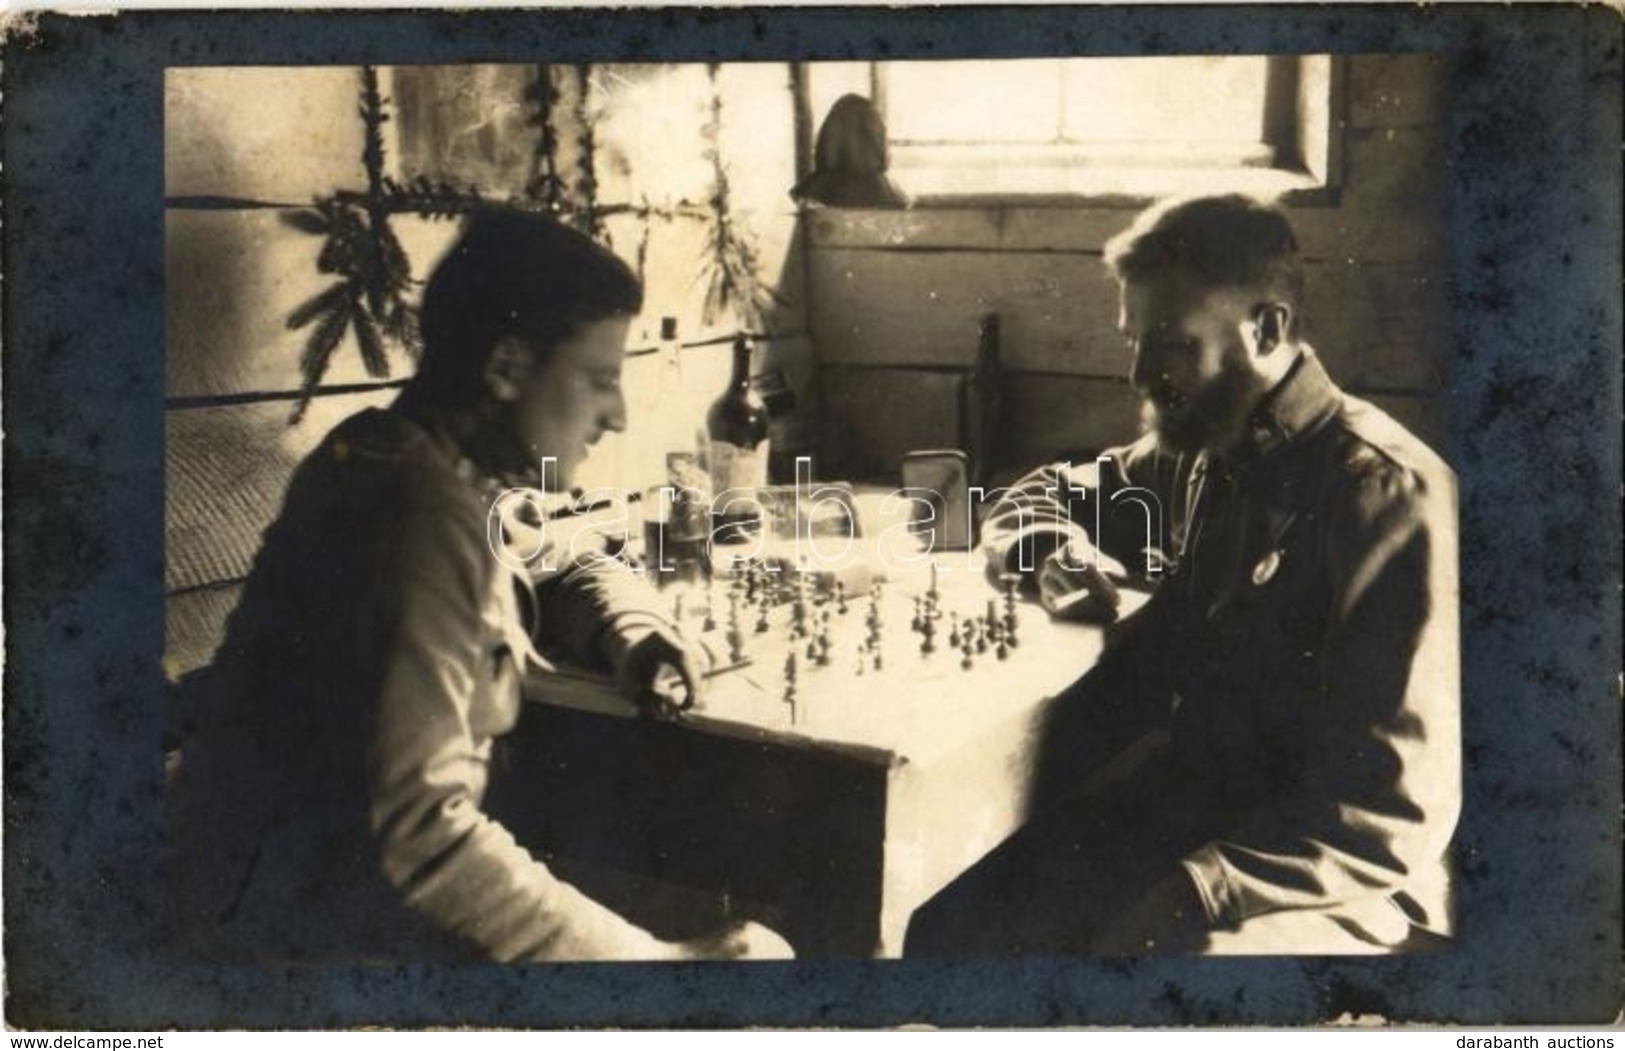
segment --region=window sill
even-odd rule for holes
[[[1136,208],[1160,198],[1173,195],[1238,192],[1295,205],[1335,204],[1335,190],[1305,171],[1259,167],[1095,167],[1034,165],[979,168],[956,166],[897,166],[889,173],[918,208],[1059,207]]]

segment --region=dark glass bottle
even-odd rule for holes
[[[971,459],[971,477],[976,484],[988,485],[998,457],[996,448],[1001,425],[1003,371],[1000,342],[1000,316],[995,312],[981,317],[977,359],[963,389],[964,401],[961,414],[962,442]]]
[[[718,541],[737,539],[759,527],[761,510],[755,492],[767,485],[767,469],[770,449],[768,415],[765,403],[751,385],[751,344],[745,336],[738,336],[734,342],[732,373],[727,390],[711,407],[706,420],[711,447],[710,466],[715,499],[714,516]]]

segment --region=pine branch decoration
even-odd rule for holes
[[[457,188],[449,183],[434,181],[421,175],[402,183],[386,176],[381,185],[388,212],[396,214],[410,213],[426,219],[453,219],[469,213],[487,203],[477,187]]]
[[[384,125],[389,121],[388,101],[380,92],[375,68],[363,67],[359,112],[364,125],[363,160],[368,185],[365,192],[342,191],[316,198],[311,209],[283,213],[283,221],[292,228],[324,238],[317,260],[318,272],[334,275],[338,280],[291,311],[285,322],[290,331],[311,328],[300,359],[301,391],[289,423],[301,421],[347,331],[353,332],[366,375],[378,379],[389,376],[388,342],[393,342],[414,359],[422,352],[409,258],[390,222],[390,214],[410,211],[433,218],[460,214],[479,204],[479,195],[420,179],[403,187],[385,175]]]
[[[592,82],[590,64],[576,66],[577,82],[573,116],[578,130],[578,166],[577,195],[581,203],[579,227],[592,238],[610,246],[607,229],[598,208],[598,186],[596,170],[596,136],[588,105]]]
[[[538,66],[536,77],[527,91],[527,100],[533,104],[534,111],[527,122],[538,129],[538,137],[532,160],[532,173],[523,193],[526,198],[541,205],[545,210],[556,215],[564,212],[566,188],[557,164],[558,134],[553,121],[554,110],[558,100],[558,93],[552,83],[552,71],[550,66],[543,64]]]
[[[336,280],[288,313],[285,324],[291,331],[310,329],[300,358],[301,392],[289,423],[301,421],[346,333],[352,333],[367,375],[380,379],[390,374],[388,348],[393,345],[415,360],[421,353],[421,331],[410,260],[393,227],[391,216],[409,214],[432,220],[456,219],[489,203],[476,186],[461,187],[419,176],[399,181],[386,174],[385,126],[391,119],[375,68],[363,66],[358,111],[363,123],[364,190],[341,189],[314,199],[310,208],[284,212],[281,219],[289,227],[323,239],[317,261],[318,271]],[[538,130],[531,172],[520,197],[507,205],[545,212],[609,245],[608,216],[625,215],[641,220],[636,259],[640,279],[646,270],[653,224],[681,219],[705,220],[710,228],[699,277],[707,282],[703,316],[709,325],[731,310],[745,326],[759,331],[767,311],[783,299],[759,278],[760,260],[750,232],[733,212],[729,173],[719,145],[722,107],[715,63],[707,66],[712,91],[709,118],[702,130],[715,179],[708,202],[679,201],[658,207],[645,198],[635,203],[604,203],[599,200],[596,127],[591,109],[592,66],[575,67],[576,89],[571,116],[578,130],[578,156],[573,188],[558,167],[559,133],[554,121],[560,98],[550,66],[540,65],[525,95],[534,108],[527,122]]]
[[[711,234],[708,239],[709,257],[702,262],[701,275],[708,281],[702,314],[705,325],[713,325],[731,309],[747,329],[760,332],[763,328],[764,318],[773,306],[784,302],[775,289],[759,280],[760,261],[754,242],[743,222],[734,215],[728,169],[721,151],[722,100],[718,80],[719,65],[712,63],[706,66],[712,92],[709,117],[701,130],[705,144],[705,155],[713,168],[713,191],[710,203]]]

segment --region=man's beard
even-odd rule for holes
[[[1143,431],[1153,433],[1159,446],[1171,453],[1222,452],[1240,436],[1246,416],[1253,401],[1250,377],[1244,369],[1230,369],[1222,373],[1188,400],[1175,392],[1155,392],[1141,400],[1141,426]]]

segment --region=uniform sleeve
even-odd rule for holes
[[[659,593],[643,574],[618,560],[598,554],[584,554],[559,571],[536,582],[538,615],[535,631],[538,643],[550,652],[557,652],[589,667],[610,668],[616,663],[627,640],[641,634],[644,628],[673,625],[663,611]]]
[[[1432,482],[1384,460],[1363,475],[1332,505],[1327,565],[1336,596],[1323,643],[1324,671],[1320,695],[1301,699],[1310,720],[1305,784],[1299,794],[1255,815],[1227,839],[1204,846],[1184,861],[1213,923],[1223,927],[1275,910],[1346,905],[1389,895],[1412,874],[1439,861],[1453,833],[1460,802],[1459,667],[1454,488],[1447,474]]]
[[[495,576],[477,531],[451,519],[422,514],[399,524],[404,540],[380,570],[377,621],[368,635],[383,670],[370,713],[365,772],[370,824],[385,875],[408,905],[440,930],[470,943],[496,961],[644,959],[663,957],[667,946],[556,878],[481,810],[488,742],[477,741],[469,722],[477,677],[490,674],[480,635],[484,592]]]
[[[1029,573],[1036,572],[1051,553],[1076,540],[1089,544],[1136,574],[1143,574],[1146,547],[1166,549],[1183,502],[1177,478],[1183,465],[1158,450],[1150,436],[1131,445],[1106,451],[1092,464],[1056,463],[1037,468],[1001,492],[981,527],[981,543],[991,571]],[[1118,505],[1134,494],[1140,496],[1134,515]],[[1104,498],[1110,506],[1102,509],[1097,521],[1097,504]]]

